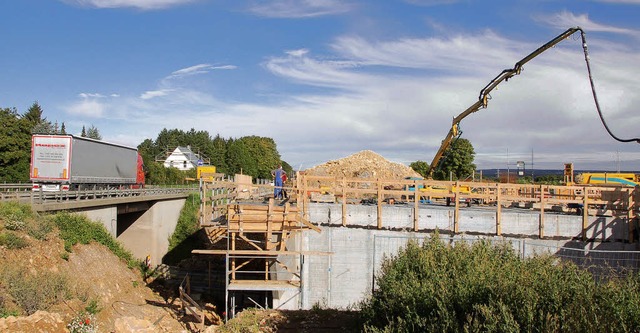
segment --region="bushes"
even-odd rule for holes
[[[33,213],[29,205],[22,204],[15,202],[0,202],[0,220],[2,220],[4,229],[14,232],[17,234],[5,231],[0,236],[0,245],[4,245],[10,248],[20,248],[28,246],[28,242],[18,235],[17,232],[25,232],[30,236],[39,240],[44,240],[53,229],[52,223],[45,219],[36,219],[37,216]],[[16,246],[17,244],[25,246]]]
[[[483,241],[470,244],[460,242],[452,246],[444,245],[437,234],[421,246],[413,241],[394,258],[384,261],[377,283],[379,287],[370,298],[361,304],[361,311],[365,325],[365,331],[374,332],[631,332],[640,326],[637,314],[640,309],[640,281],[637,276],[597,284],[591,275],[571,264],[559,262],[554,257],[542,256],[523,260],[508,246],[495,246]]]
[[[128,251],[110,235],[101,223],[90,221],[87,217],[80,215],[64,212],[53,215],[53,220],[60,232],[60,236],[64,241],[66,251],[71,252],[72,246],[78,243],[85,244],[95,241],[107,247],[117,256],[127,262],[130,268],[137,266],[138,261],[133,258],[132,254]]]
[[[16,233],[9,231],[4,231],[0,233],[0,246],[5,246],[9,249],[21,249],[26,247],[30,244],[28,241]]]
[[[11,266],[3,268],[0,274],[0,281],[5,290],[11,297],[16,304],[28,315],[35,313],[38,310],[46,309],[50,306],[70,298],[71,294],[67,278],[63,275],[51,272],[41,272],[38,274],[34,274],[24,267]]]

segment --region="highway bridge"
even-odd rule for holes
[[[161,264],[162,257],[168,252],[168,240],[174,231],[182,208],[189,194],[198,192],[198,187],[190,186],[156,187],[150,186],[143,189],[124,189],[69,191],[46,192],[40,191],[35,192],[31,190],[31,184],[0,184],[0,201],[16,201],[31,205],[35,211],[43,213],[61,211],[66,211],[85,214],[89,219],[102,223],[110,234],[123,244],[136,258],[143,259],[150,255],[151,264],[156,265]]]

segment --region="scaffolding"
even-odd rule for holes
[[[205,230],[210,243],[208,249],[192,250],[193,254],[225,256],[225,320],[235,315],[235,311],[238,306],[236,296],[240,295],[254,305],[260,307],[269,307],[269,293],[278,292],[290,296],[281,306],[298,296],[302,297],[304,257],[308,255],[327,254],[302,251],[302,238],[295,236],[306,230],[320,232],[320,228],[303,218],[297,206],[286,201],[277,202],[272,198],[264,198],[260,201],[239,202],[239,190],[253,192],[255,186],[250,184],[250,180],[243,177],[234,180],[219,178],[209,182],[201,181],[201,209],[200,224]],[[249,295],[253,293],[264,296],[264,300],[255,300]]]

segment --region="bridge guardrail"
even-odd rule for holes
[[[119,189],[97,190],[67,191],[56,191],[52,192],[40,191],[31,191],[31,184],[2,184],[0,187],[0,201],[17,201],[27,203],[37,203],[88,200],[93,200],[107,198],[141,196],[153,196],[191,192],[198,192],[198,187],[152,187],[141,189]]]

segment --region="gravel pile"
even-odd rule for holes
[[[419,174],[409,167],[403,164],[389,161],[380,155],[370,150],[365,150],[344,158],[327,162],[309,169],[305,170],[305,174],[319,176],[330,176],[338,178],[355,178],[370,179],[374,178],[389,179],[402,179],[406,177],[420,177]]]

